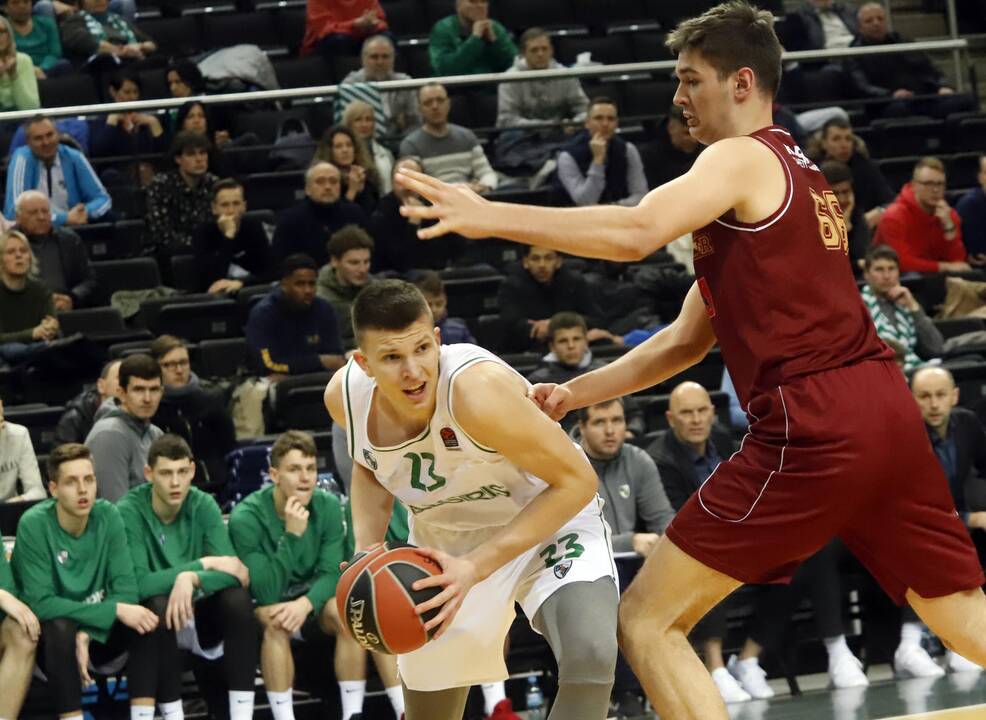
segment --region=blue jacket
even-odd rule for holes
[[[335,312],[329,301],[316,297],[310,308],[295,309],[287,303],[282,290],[279,286],[259,302],[250,312],[245,331],[253,368],[262,375],[279,374],[300,374],[325,370],[319,359],[319,355],[326,354],[343,355]]]
[[[90,219],[96,219],[106,214],[112,208],[112,200],[84,155],[73,148],[60,143],[58,153],[64,175],[70,208],[84,202]],[[8,166],[4,213],[8,219],[14,219],[16,200],[23,191],[37,189],[40,183],[41,164],[28,147],[24,145],[13,152]],[[65,225],[67,212],[56,212],[53,208],[52,221],[57,226]]]

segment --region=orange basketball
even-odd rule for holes
[[[336,591],[337,608],[343,625],[354,639],[367,650],[388,654],[402,654],[418,649],[431,639],[434,631],[425,632],[424,624],[438,613],[437,608],[419,616],[414,611],[415,606],[430,599],[441,592],[441,588],[430,588],[420,591],[411,590],[413,583],[429,576],[441,574],[441,569],[437,563],[415,552],[415,546],[401,543],[386,543],[369,552],[357,554],[341,576]]]

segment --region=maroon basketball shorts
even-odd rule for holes
[[[937,597],[981,585],[985,580],[974,546],[954,507],[948,483],[930,443],[923,421],[900,370],[891,362],[871,361],[806,376],[756,396],[748,406],[752,424],[738,452],[719,466],[679,512],[667,530],[668,537],[685,552],[701,562],[744,583],[788,582],[799,563],[815,553],[833,537],[841,537],[895,601],[902,604],[908,587],[923,597]]]

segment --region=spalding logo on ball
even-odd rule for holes
[[[403,654],[418,649],[430,640],[436,629],[425,631],[424,625],[439,612],[438,607],[420,616],[414,612],[414,607],[436,596],[443,589],[436,587],[418,591],[410,589],[416,581],[442,573],[440,566],[432,560],[415,552],[415,546],[403,543],[386,543],[368,552],[357,553],[341,576],[336,591],[337,609],[347,631],[364,649],[385,654]]]

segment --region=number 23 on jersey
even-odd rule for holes
[[[834,193],[830,190],[826,190],[820,196],[814,189],[808,188],[815,205],[815,211],[819,226],[819,232],[825,249],[835,251],[842,250],[844,254],[848,254],[848,239],[847,228],[844,216]]]

